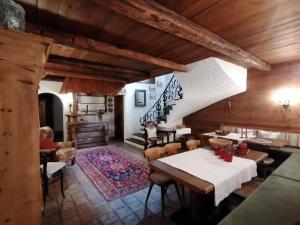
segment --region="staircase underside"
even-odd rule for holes
[[[247,70],[244,68],[228,62],[215,58],[209,58],[204,60],[194,63],[188,65],[189,71],[185,73],[179,72],[174,72],[176,78],[182,87],[183,89],[183,99],[177,102],[176,103],[167,119],[167,124],[172,124],[177,121],[182,119],[186,116],[224,99],[243,92],[246,91],[247,83]]]

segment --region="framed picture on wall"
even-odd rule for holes
[[[146,90],[142,90],[136,89],[135,92],[135,106],[138,107],[145,107],[146,105]]]
[[[149,92],[155,92],[156,90],[156,86],[154,85],[149,85]]]

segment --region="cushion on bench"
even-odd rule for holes
[[[246,200],[220,222],[219,225],[282,225],[294,225],[298,222],[300,222],[300,202],[299,198],[300,194],[300,182],[296,182],[296,181],[277,176],[270,176],[267,180],[256,189],[253,194],[249,196]]]
[[[300,153],[294,153],[273,172],[273,175],[277,175],[283,177],[295,180],[299,182],[300,182]],[[300,200],[300,196],[299,194],[299,198]]]

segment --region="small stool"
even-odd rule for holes
[[[270,175],[272,171],[271,166],[273,164],[275,160],[272,158],[268,158],[264,160],[262,164],[263,168],[263,175],[265,178]]]

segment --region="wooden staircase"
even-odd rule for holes
[[[143,133],[133,133],[131,138],[125,139],[125,143],[127,143],[141,149],[144,149],[144,147],[146,144],[145,140],[144,135]]]

